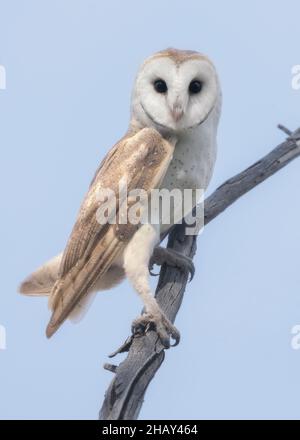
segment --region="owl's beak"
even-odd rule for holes
[[[175,103],[171,111],[172,116],[175,122],[178,122],[183,116],[184,112],[181,105],[177,103]]]

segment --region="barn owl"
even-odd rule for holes
[[[20,292],[27,295],[48,295],[52,315],[46,330],[47,337],[51,337],[67,318],[76,319],[86,307],[95,292],[112,288],[126,277],[140,297],[144,305],[143,314],[133,322],[133,331],[153,327],[163,343],[168,348],[172,338],[177,344],[180,336],[176,328],[163,313],[151,291],[149,280],[149,264],[154,262],[174,265],[186,271],[194,268],[189,258],[173,251],[160,247],[160,237],[171,225],[158,221],[157,225],[150,222],[137,225],[124,224],[102,225],[96,220],[96,212],[99,206],[96,191],[104,186],[116,189],[116,183],[126,175],[129,188],[142,188],[149,193],[155,188],[178,189],[206,189],[211,178],[216,158],[216,144],[217,130],[221,109],[221,90],[216,70],[209,58],[195,51],[167,49],[150,56],[139,69],[132,92],[130,125],[127,133],[107,154],[97,171],[79,211],[78,217],[64,251],[31,274],[20,286]]]

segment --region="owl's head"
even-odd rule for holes
[[[196,127],[205,122],[220,100],[221,93],[217,74],[214,66],[210,60],[205,56],[193,51],[183,51],[175,49],[168,49],[153,55],[145,61],[139,70],[133,90],[132,103],[132,119],[142,126],[151,126],[162,132],[178,132]]]

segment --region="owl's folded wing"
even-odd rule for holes
[[[97,213],[105,201],[99,199],[99,194],[105,189],[110,189],[109,194],[116,194],[106,201],[106,218],[112,219],[117,214],[125,200],[119,192],[119,181],[126,182],[128,191],[138,188],[144,190],[149,194],[152,189],[158,187],[167,170],[173,154],[174,144],[163,139],[159,133],[153,129],[146,128],[133,135],[124,137],[120,142],[116,144],[103,161],[94,178],[80,209],[79,214],[64,252],[58,279],[54,286],[50,296],[50,306],[53,312],[46,331],[47,336],[51,337],[73,310],[81,299],[91,290],[96,282],[109,268],[118,255],[120,255],[137,229],[137,225],[129,224],[118,224],[118,217],[116,224],[100,222]]]

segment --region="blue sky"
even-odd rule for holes
[[[6,90],[0,90],[1,202],[1,269],[0,322],[7,331],[7,350],[0,350],[0,418],[57,419],[96,418],[106,388],[113,376],[101,368],[107,357],[128,335],[131,321],[141,310],[140,301],[127,283],[108,293],[100,293],[87,316],[78,326],[67,323],[50,342],[43,335],[49,315],[46,299],[24,298],[16,293],[18,283],[37,266],[63,249],[81,201],[95,170],[105,153],[124,133],[128,125],[130,92],[137,68],[144,58],[156,51],[169,46],[198,50],[208,54],[215,61],[222,83],[224,103],[219,135],[219,152],[214,176],[209,191],[265,154],[285,137],[275,127],[280,122],[293,129],[299,126],[300,91],[292,90],[291,68],[300,63],[299,2],[295,0],[277,1],[167,1],[163,2],[72,0],[33,1],[0,0],[0,63],[6,70]],[[300,182],[300,160],[295,162],[247,195],[207,227],[198,244],[195,279],[189,286],[176,323],[182,334],[181,345],[167,352],[165,362],[148,390],[141,414],[142,419],[299,418],[300,370],[300,352],[291,348],[291,328],[300,323],[300,283],[299,260],[300,236],[300,206],[298,193]]]

